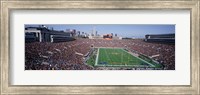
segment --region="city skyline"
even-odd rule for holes
[[[24,26],[27,27],[38,27],[40,25],[44,25],[48,27],[49,29],[53,28],[55,30],[60,30],[65,31],[67,29],[75,29],[77,31],[83,32],[88,34],[92,33],[94,26],[95,28],[95,29],[100,35],[109,34],[113,33],[114,35],[117,34],[117,36],[123,37],[136,38],[143,38],[148,34],[175,34],[175,25],[171,24],[167,25],[165,24],[151,25],[153,24],[146,25],[148,24],[28,24]]]

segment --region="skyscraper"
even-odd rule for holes
[[[93,30],[93,35],[96,36],[96,30],[95,29],[96,27],[94,25]]]

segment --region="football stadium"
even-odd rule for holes
[[[87,35],[76,30],[62,31],[53,30],[48,28],[44,26],[37,27],[26,27],[25,30],[25,70],[175,70],[175,34],[146,34],[144,38],[121,38],[115,34],[105,34],[100,36],[95,32],[97,31],[93,32],[92,31],[93,35]]]

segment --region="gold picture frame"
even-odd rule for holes
[[[1,35],[1,66],[0,64],[1,70],[1,80],[0,82],[1,94],[60,94],[104,94],[102,95],[109,94],[179,94],[200,94],[200,66],[199,61],[200,63],[199,38],[199,27],[200,17],[199,13],[200,11],[199,0],[143,0],[139,1],[133,0],[125,0],[121,1],[117,0],[75,0],[76,1],[68,0],[42,0],[44,1],[36,0],[1,0]],[[186,86],[186,85],[181,86],[181,85],[177,86],[173,85],[114,85],[100,85],[102,86],[92,85],[85,86],[81,85],[75,86],[76,85],[62,86],[48,86],[44,85],[34,86],[27,85],[29,86],[21,85],[22,86],[10,85],[9,82],[10,78],[9,77],[10,71],[9,73],[10,65],[9,67],[10,57],[10,39],[9,33],[10,35],[10,22],[9,18],[11,10],[23,10],[21,9],[34,10],[42,10],[40,9],[49,10],[54,10],[75,9],[82,10],[86,9],[99,10],[97,9],[114,10],[118,9],[123,10],[138,10],[142,9],[153,10],[157,9],[162,10],[166,10],[164,9],[170,10],[177,9],[179,10],[186,9],[190,10],[191,19],[191,26],[190,30],[191,38],[190,36],[191,45],[190,43],[191,51],[191,69],[190,73],[191,77],[191,85]]]

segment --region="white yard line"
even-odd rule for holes
[[[107,53],[107,49],[105,49],[105,51],[107,59],[109,59],[109,61],[112,61],[110,57],[109,57]]]
[[[96,66],[98,62],[99,53],[99,49],[98,47],[97,56],[95,62],[95,66]]]
[[[145,62],[153,67],[156,67],[154,65],[138,57],[133,55],[135,57]],[[126,51],[123,49],[122,50],[124,51],[130,54],[130,53]],[[132,54],[131,53],[131,55],[132,55]]]
[[[143,65],[95,65],[98,66],[102,66],[115,67],[119,67],[117,66],[124,67],[135,67],[133,68],[137,67],[141,67],[141,68],[145,66]]]

